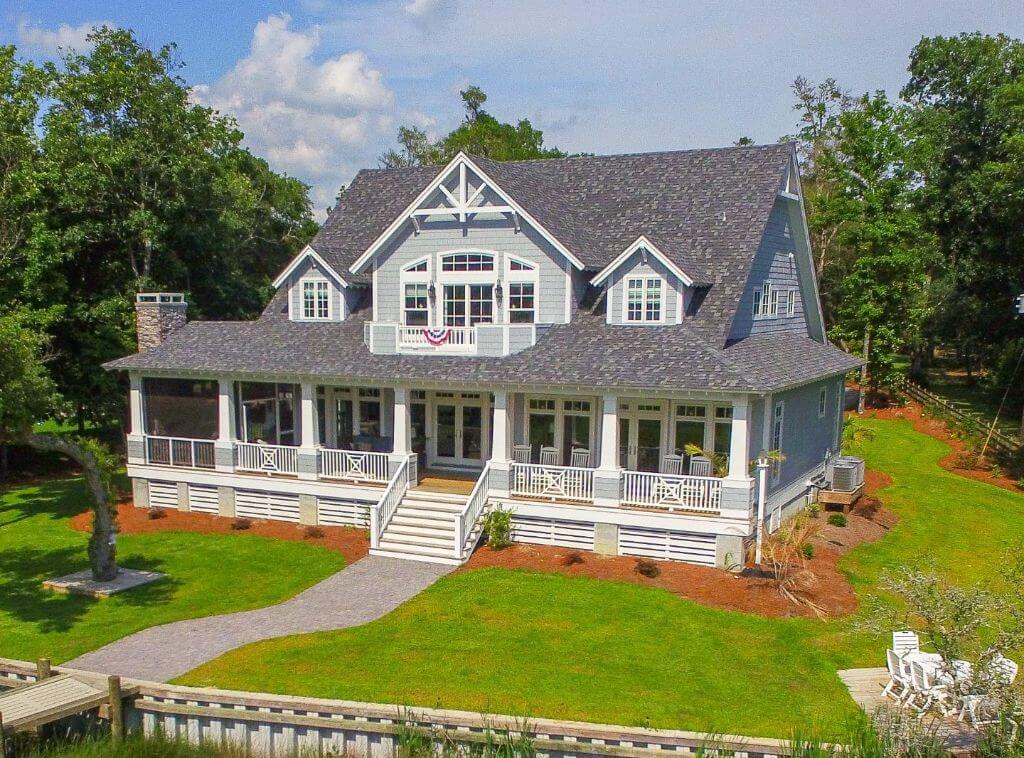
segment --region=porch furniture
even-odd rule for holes
[[[909,673],[905,668],[898,654],[890,649],[886,649],[886,663],[890,678],[889,682],[883,690],[882,697],[893,697],[896,702],[901,704],[910,696],[913,691]]]
[[[683,459],[681,455],[670,454],[663,457],[661,473],[672,475],[683,475]]]
[[[908,653],[920,651],[919,637],[914,631],[894,631],[892,634],[892,648],[902,660]]]
[[[987,693],[969,693],[962,696],[958,716],[959,721],[969,720],[975,728],[995,722],[996,712],[999,703]],[[992,664],[1002,685],[1010,685],[1015,681],[1018,671],[1017,663],[1000,655]],[[963,677],[963,681],[971,681],[974,671],[970,671],[970,664],[965,661],[956,661],[955,664],[961,664],[967,667],[970,675]]]
[[[921,660],[915,656],[910,662],[910,672],[912,695],[908,698],[907,703],[916,708],[919,714],[923,714],[934,705],[938,706],[943,715],[950,711],[949,704],[952,696],[948,685],[937,681],[937,676],[941,662],[941,656],[937,663]]]
[[[513,446],[513,460],[517,463],[522,463],[526,464],[530,463],[531,447],[529,444],[517,444]]]
[[[590,451],[585,448],[572,448],[570,463],[572,467],[587,468],[590,466]]]
[[[713,476],[714,472],[711,460],[705,456],[699,455],[695,455],[690,458],[689,467],[689,475],[694,476]]]
[[[542,446],[540,449],[540,464],[547,466],[557,466],[560,462],[560,452],[559,448],[555,447]]]

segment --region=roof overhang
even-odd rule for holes
[[[437,213],[452,213],[459,216],[461,221],[465,221],[467,212],[509,213],[526,221],[549,243],[577,269],[584,270],[584,263],[544,227],[464,153],[459,152],[394,220],[385,230],[349,268],[352,273],[359,274],[391,237],[408,221],[415,223],[417,216],[434,215],[419,208],[451,175],[457,169],[463,177],[467,167],[496,193],[506,205],[497,207],[490,206],[470,207],[436,208]]]
[[[289,264],[285,270],[274,280],[273,287],[278,288],[291,276],[306,259],[313,259],[324,272],[332,277],[339,286],[348,288],[349,283],[340,275],[308,244],[303,250],[298,253]]]
[[[693,286],[696,280],[681,269],[645,236],[641,235],[592,279],[592,284],[598,286],[602,284],[636,252],[644,250],[657,260],[674,275],[686,286]]]

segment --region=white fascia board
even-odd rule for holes
[[[592,284],[598,286],[610,277],[612,273],[622,265],[635,253],[641,249],[645,249],[673,274],[682,281],[685,286],[692,286],[695,281],[674,263],[651,242],[642,235],[629,246],[614,260],[592,279]]]
[[[302,262],[307,258],[311,258],[327,273],[331,275],[339,286],[346,288],[349,286],[348,282],[333,269],[311,246],[307,245],[300,253],[296,255],[288,266],[273,282],[273,287],[278,288],[291,276]]]
[[[571,262],[579,271],[584,269],[583,263],[503,190],[464,153],[460,152],[438,174],[435,178],[395,219],[385,230],[349,268],[351,272],[357,274],[392,236],[397,232],[404,222],[412,216],[419,207],[448,177],[453,170],[460,167],[468,167],[495,191],[513,213],[523,218],[540,233],[542,237]],[[485,207],[478,212],[509,212],[500,208],[489,209]]]

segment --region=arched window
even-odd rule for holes
[[[441,272],[487,272],[494,271],[494,256],[486,253],[466,252],[443,254],[441,260]]]

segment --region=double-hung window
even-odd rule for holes
[[[330,285],[326,280],[318,279],[302,280],[302,318],[309,320],[326,320],[330,318]]]
[[[827,407],[827,397],[828,391],[827,386],[820,388],[818,402],[818,417],[821,418],[825,416]]]
[[[406,283],[404,289],[404,308],[405,326],[427,326],[429,322],[428,295],[428,283]]]
[[[753,303],[753,315],[754,319],[768,318],[775,315],[778,305],[778,293],[774,288],[770,280],[765,280],[760,289],[754,292]]]
[[[663,304],[663,280],[659,277],[628,277],[626,284],[626,304],[625,321],[634,323],[655,322],[662,322]]]
[[[531,282],[512,282],[508,284],[509,310],[509,323],[531,324],[535,322],[535,284]]]
[[[771,434],[771,450],[776,453],[771,462],[772,478],[776,481],[780,478],[782,465],[781,452],[785,406],[783,401],[779,401],[774,407],[773,420]]]

